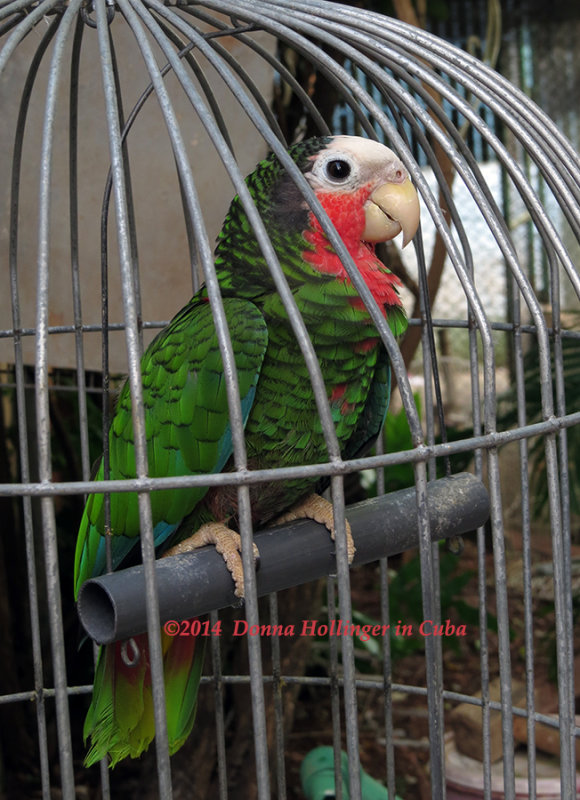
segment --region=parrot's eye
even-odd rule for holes
[[[313,159],[312,176],[313,184],[316,190],[333,191],[343,191],[348,188],[352,189],[357,182],[360,172],[360,167],[356,157],[352,157],[350,153],[329,148],[317,158]]]
[[[345,181],[350,177],[352,169],[350,164],[346,160],[340,159],[334,159],[328,161],[325,166],[325,171],[328,178],[334,182],[341,182]]]

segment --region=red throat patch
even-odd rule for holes
[[[379,307],[401,305],[401,301],[395,287],[400,286],[401,282],[394,274],[387,272],[385,267],[375,254],[374,246],[362,241],[361,237],[365,224],[364,204],[370,188],[364,187],[355,193],[346,195],[331,193],[317,193],[318,198],[336,228]],[[311,228],[304,233],[304,238],[314,248],[303,252],[303,259],[321,273],[333,275],[338,279],[352,283],[339,258],[332,249],[316,217],[311,212],[310,217]],[[364,304],[358,296],[350,300],[355,308],[364,308]]]

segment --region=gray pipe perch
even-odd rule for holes
[[[310,520],[299,521],[258,532],[254,539],[261,553],[256,586],[260,596],[314,580],[335,573],[334,545],[325,527]],[[158,560],[156,567],[161,622],[186,619],[237,603],[233,590],[233,582],[221,556],[210,546],[192,553]],[[101,645],[126,638],[146,631],[145,581],[142,566],[137,566],[88,580],[81,588],[78,603],[79,618],[88,635]],[[409,488],[350,506],[347,511],[357,549],[353,564],[360,565],[402,552],[418,545],[418,526],[415,488]],[[489,514],[489,500],[486,488],[479,479],[467,472],[428,483],[428,512],[432,541],[446,539],[471,531],[484,524]]]

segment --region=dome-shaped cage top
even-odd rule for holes
[[[580,157],[554,124],[530,99],[490,67],[433,35],[376,13],[328,2],[216,2],[165,4],[156,0],[70,0],[14,0],[0,3],[1,204],[0,259],[8,265],[0,298],[3,319],[13,322],[0,332],[0,360],[14,365],[20,455],[18,480],[1,488],[4,495],[23,496],[29,561],[35,565],[29,495],[41,495],[63,795],[75,796],[60,593],[54,497],[91,491],[86,372],[128,373],[134,407],[136,478],[109,490],[139,490],[150,636],[159,621],[153,573],[154,547],[148,490],[194,485],[195,478],[148,479],[140,360],[144,347],[203,280],[206,285],[226,370],[235,473],[197,476],[197,482],[238,487],[249,622],[259,620],[252,564],[249,486],[259,480],[306,475],[330,481],[336,518],[344,519],[343,475],[363,469],[380,470],[404,463],[414,465],[425,618],[436,613],[438,576],[426,509],[427,481],[450,456],[466,454],[477,477],[486,476],[491,503],[503,716],[505,797],[514,797],[511,721],[509,614],[505,581],[504,506],[501,489],[516,479],[501,469],[497,448],[520,441],[523,529],[530,535],[527,440],[541,436],[543,489],[535,488],[548,510],[552,535],[558,662],[562,797],[571,796],[575,780],[573,752],[573,639],[569,549],[572,512],[576,512],[578,464],[568,465],[567,437],[580,422],[576,396],[566,390],[578,337],[580,230]],[[388,353],[411,434],[406,450],[347,460],[341,453],[316,352],[268,235],[243,180],[255,163],[272,149],[314,213],[370,313]],[[232,196],[239,195],[306,360],[328,451],[327,463],[256,474],[248,469],[240,400],[230,336],[213,259],[213,243]],[[298,139],[341,132],[377,139],[396,151],[422,198],[421,229],[408,253],[390,244],[382,253],[402,279],[411,326],[401,350],[346,248],[286,148]],[[76,368],[82,480],[55,481],[49,402],[54,368]],[[433,407],[441,404],[434,335],[448,332],[462,360],[468,386],[461,434],[449,443],[443,413],[436,424]],[[442,678],[440,645],[426,638],[426,691],[429,698],[432,796],[444,796]],[[254,696],[259,797],[266,797],[269,785],[259,642],[250,642],[250,670]],[[352,775],[358,762],[353,644],[345,639],[343,657],[348,752]],[[28,365],[35,365],[37,474],[30,470],[25,388]],[[341,617],[351,618],[344,521],[336,539]],[[425,419],[419,413],[407,368],[421,342]],[[157,737],[160,792],[172,796],[166,738]],[[485,142],[488,162],[479,164],[467,143],[467,132]],[[44,785],[49,782],[46,749],[40,745]],[[162,732],[164,711],[156,694],[156,721]],[[483,567],[479,582],[480,600],[485,605],[486,582]],[[161,651],[152,647],[152,667],[161,664]],[[511,402],[512,413],[503,413],[498,398]],[[428,299],[443,284],[433,308]],[[393,793],[394,773],[391,760],[388,779]],[[352,779],[351,797],[361,796]],[[533,629],[530,607],[525,625]]]

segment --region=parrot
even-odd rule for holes
[[[271,152],[245,180],[305,324],[318,358],[342,456],[349,459],[365,452],[378,436],[386,415],[390,391],[390,367],[387,354],[369,314],[320,223],[281,161]],[[232,201],[216,243],[214,261],[236,365],[249,470],[321,463],[328,455],[308,370],[273,278],[238,195]],[[141,365],[149,476],[154,477],[223,473],[233,469],[233,450],[224,371],[207,290],[204,285],[145,349]],[[403,246],[412,239],[419,225],[419,197],[401,160],[386,145],[366,137],[339,135],[306,139],[287,149],[332,222],[395,336],[403,334],[408,322],[399,293],[400,281],[376,255],[376,245],[403,233]],[[102,645],[96,663],[93,693],[84,728],[85,743],[90,740],[86,766],[107,757],[110,767],[127,757],[136,758],[147,749],[155,735],[151,679],[147,634],[140,634],[128,641]],[[154,490],[150,495],[157,558],[213,544],[222,555],[241,598],[244,591],[237,518],[237,487],[220,486]],[[140,530],[137,493],[110,493],[110,525],[105,527],[105,494],[95,493],[88,496],[78,531],[74,569],[75,599],[84,581],[107,571],[106,538],[110,540],[111,567],[118,568],[138,542]],[[174,754],[188,737],[194,724],[204,651],[199,636],[170,636],[161,630],[169,751]],[[334,533],[332,504],[315,493],[316,479],[301,477],[251,486],[252,521],[255,527],[301,517],[315,519]],[[131,393],[127,381],[120,393],[109,429],[109,478],[128,479],[136,475]],[[355,546],[347,526],[348,558],[352,561]],[[102,459],[94,480],[105,480]]]

